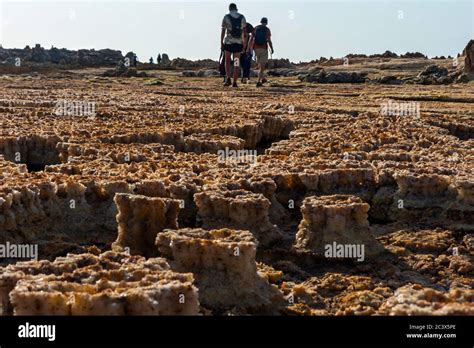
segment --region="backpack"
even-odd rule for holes
[[[259,45],[263,45],[267,44],[267,27],[263,26],[264,25],[260,25],[255,28],[255,44]]]
[[[243,30],[242,27],[242,20],[243,16],[242,15],[238,15],[240,16],[236,18],[232,17],[234,16],[228,15],[229,21],[230,19],[232,29],[231,30],[231,36],[235,38],[241,38]]]

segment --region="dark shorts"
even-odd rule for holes
[[[239,53],[243,51],[243,45],[241,44],[225,44],[224,46],[224,50],[228,52],[235,53]]]

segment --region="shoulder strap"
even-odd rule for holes
[[[226,15],[230,17],[228,18],[232,21],[230,22],[235,21],[241,21],[243,17],[242,13],[241,15],[240,13],[238,17],[233,17],[229,14]]]

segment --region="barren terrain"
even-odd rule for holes
[[[42,74],[5,75],[0,78],[0,243],[39,244],[39,261],[6,260],[0,272],[0,292],[3,314],[240,314],[325,315],[474,315],[474,83],[425,85],[417,84],[315,84],[292,77],[272,77],[264,89],[242,84],[238,89],[223,88],[220,78],[184,78],[179,71],[159,71],[147,78],[100,77],[101,68]],[[335,244],[364,246],[364,254],[357,258],[327,256],[325,246]],[[58,111],[62,101],[94,102],[94,113]],[[394,68],[392,74],[407,75],[403,67]]]

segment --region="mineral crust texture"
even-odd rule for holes
[[[155,241],[157,234],[167,228],[178,229],[178,216],[180,208],[180,201],[171,199],[152,197],[148,197],[139,195],[123,194],[115,194],[114,200],[118,208],[117,222],[118,224],[118,236],[112,247],[117,249],[128,248],[132,255],[142,255],[148,257],[156,255]]]
[[[387,315],[419,315],[474,315],[474,290],[460,288],[452,289],[447,293],[431,288],[426,288],[416,284],[410,284],[396,290],[392,297],[388,298],[386,302],[381,307],[381,312]]]
[[[187,76],[167,63],[159,73],[148,70],[149,79],[102,75],[106,67],[93,63],[94,69],[68,68],[58,61],[45,67],[36,59],[30,67],[27,53],[41,53],[41,48],[0,49],[0,198],[0,292],[4,313],[88,313],[93,314],[126,313],[198,313],[197,296],[202,304],[199,313],[230,315],[265,314],[304,315],[471,314],[470,291],[474,286],[474,127],[473,40],[459,57],[431,59],[418,52],[399,55],[390,52],[369,56],[349,54],[351,73],[367,73],[362,84],[340,83],[333,78],[349,76],[341,58],[321,59],[309,63],[275,66],[264,89],[242,84],[239,90],[223,89],[217,78]],[[202,63],[182,61],[184,69],[214,69],[215,62]],[[11,253],[9,249],[37,247],[37,261],[31,256]],[[307,76],[328,75],[335,83],[307,82]],[[133,74],[140,75],[145,64],[139,63]],[[195,280],[170,272],[192,273]],[[21,68],[13,65],[15,56],[22,58]],[[48,54],[62,51],[54,48]]]
[[[192,273],[183,274],[170,271],[168,263],[163,259],[158,258],[146,260],[142,257],[132,256],[122,253],[107,252],[100,255],[84,254],[61,257],[52,262],[46,261],[31,261],[18,263],[2,269],[0,273],[0,293],[2,300],[3,314],[26,315],[195,315],[199,313],[198,291],[194,285]]]
[[[180,272],[192,272],[196,280],[196,285],[199,289],[200,304],[218,311],[235,307],[256,313],[271,313],[277,310],[281,295],[278,290],[257,273],[257,265],[255,259],[257,242],[252,234],[247,231],[243,231],[227,229],[212,230],[192,229],[182,229],[174,231],[168,230],[158,234],[156,243],[161,255],[169,260],[173,270]]]
[[[326,246],[335,244],[346,245],[357,245],[364,246],[364,251],[367,256],[373,256],[378,254],[383,251],[383,247],[375,238],[371,233],[367,217],[367,213],[370,207],[359,198],[354,196],[346,195],[334,195],[332,196],[309,197],[304,200],[301,210],[303,215],[303,219],[300,224],[296,239],[295,247],[313,252],[320,255],[325,255]]]
[[[203,228],[209,229],[226,227],[230,228],[248,230],[252,232],[262,246],[266,246],[282,238],[281,233],[278,228],[270,222],[269,213],[271,203],[263,194],[257,194],[244,190],[233,190],[231,191],[207,191],[199,193],[194,196],[195,201],[198,208],[198,215],[202,220]]]

